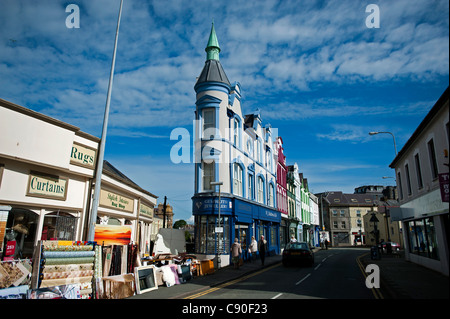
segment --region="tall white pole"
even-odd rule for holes
[[[102,134],[100,144],[99,152],[97,162],[95,185],[94,194],[91,213],[90,216],[88,228],[87,239],[89,241],[93,241],[95,232],[95,226],[97,218],[97,212],[99,204],[100,193],[101,187],[101,181],[103,166],[105,147],[109,114],[110,103],[112,87],[114,72],[116,55],[118,38],[121,16],[122,12],[123,0],[121,0],[117,24],[113,54],[107,96],[104,116]]]

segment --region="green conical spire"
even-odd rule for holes
[[[214,22],[213,22],[207,46],[205,49],[207,53],[207,60],[219,60],[219,55],[220,49],[216,33],[214,27]]]

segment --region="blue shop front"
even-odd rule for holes
[[[231,245],[234,241],[234,238],[238,238],[242,248],[242,257],[244,261],[250,258],[248,251],[251,241],[252,235],[258,240],[263,234],[267,242],[267,248],[268,254],[280,254],[280,238],[279,233],[280,229],[281,217],[280,212],[267,206],[257,204],[257,203],[233,197],[221,196],[220,203],[220,219],[219,216],[219,200],[218,196],[196,196],[191,199],[193,199],[193,214],[195,218],[195,251],[197,256],[201,259],[217,259],[220,255],[221,266],[229,265],[231,261],[230,250]]]

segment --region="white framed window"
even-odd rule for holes
[[[268,199],[268,205],[274,207],[274,186],[273,184],[269,184]]]
[[[213,138],[215,134],[215,109],[204,109],[203,112],[203,138]]]
[[[253,174],[249,174],[248,177],[248,198],[251,200],[255,199],[254,198],[254,176]]]
[[[234,146],[239,147],[240,147],[240,131],[239,124],[240,124],[238,119],[236,118],[234,118],[234,137],[234,141],[233,139]]]
[[[202,162],[203,180],[203,190],[206,191],[211,191],[213,190],[213,186],[211,186],[211,182],[215,181],[214,180],[215,167],[215,163],[213,162],[210,163]]]
[[[242,169],[240,165],[236,163],[234,163],[233,166],[233,192],[234,194],[239,196],[243,196],[242,179]]]
[[[262,178],[260,177],[258,177],[258,188],[257,201],[260,203],[264,203],[264,182]]]

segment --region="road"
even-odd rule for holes
[[[280,263],[263,269],[255,273],[245,277],[206,291],[185,297],[189,299],[324,299],[373,299],[377,296],[370,289],[366,287],[364,274],[358,265],[357,258],[365,251],[355,248],[335,248],[331,250],[320,250],[315,255],[315,262],[312,267],[304,266],[293,266],[285,267]]]

